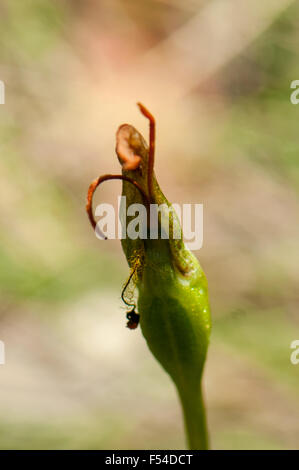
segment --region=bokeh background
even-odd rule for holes
[[[85,213],[86,192],[90,181],[100,174],[120,171],[114,149],[116,128],[125,121],[134,125],[147,137],[147,123],[134,104],[140,100],[155,114],[158,125],[157,138],[156,172],[164,192],[172,202],[204,203],[204,246],[197,254],[208,277],[213,318],[213,330],[205,374],[205,386],[211,442],[214,449],[299,449],[299,366],[290,364],[290,341],[299,338],[298,305],[299,252],[298,199],[299,106],[290,104],[290,82],[299,78],[299,3],[291,0],[184,0],[22,0],[0,0],[0,78],[6,85],[6,104],[0,106],[1,202],[0,287],[1,291],[0,338],[6,344],[6,364],[0,367],[0,448],[5,449],[108,449],[182,449],[185,445],[181,413],[173,385],[149,352],[140,332],[125,329],[125,310],[120,299],[121,288],[129,273],[118,241],[101,242],[94,236]],[[122,185],[114,181],[99,190],[98,200],[114,203]]]

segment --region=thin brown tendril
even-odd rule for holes
[[[128,311],[126,316],[128,321],[127,322],[127,327],[130,329],[136,329],[139,323],[140,315],[135,311],[136,307],[136,303],[129,303],[125,298],[125,292],[127,289],[135,273],[137,268],[137,264],[136,264],[130,275],[128,280],[123,288],[121,295],[122,300],[128,307],[132,307],[132,310]]]
[[[146,107],[140,103],[137,104],[141,112],[149,121],[149,127],[150,125],[149,134],[149,149],[148,172],[148,189],[150,203],[153,199],[152,197],[153,193],[153,171],[154,167],[155,149],[155,120],[154,116],[150,113]]]
[[[146,202],[148,208],[149,204],[148,198],[141,186],[135,181],[129,177],[122,175],[115,175],[107,174],[99,177],[93,181],[90,185],[88,190],[87,199],[86,210],[91,224],[94,230],[96,227],[96,222],[94,218],[92,207],[92,202],[94,193],[96,189],[99,185],[105,181],[109,180],[113,180],[117,179],[126,181],[134,185],[142,195]],[[107,237],[102,233],[98,227],[97,228],[100,235],[107,241]]]
[[[124,303],[129,307],[134,307],[134,310],[136,307],[135,303],[128,303],[126,300],[124,296],[125,292],[127,289],[136,270],[137,264],[134,269],[132,271],[126,283],[123,288],[121,295],[121,298]]]

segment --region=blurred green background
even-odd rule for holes
[[[6,364],[0,367],[0,449],[20,449],[172,449],[185,447],[181,413],[172,383],[148,351],[139,329],[132,332],[125,328],[125,310],[119,297],[129,271],[118,240],[105,242],[95,238],[85,214],[86,191],[91,180],[100,174],[120,171],[114,149],[116,128],[125,121],[134,125],[147,137],[147,124],[134,105],[140,100],[154,113],[158,124],[156,170],[161,186],[171,202],[204,203],[204,246],[197,254],[208,277],[214,328],[204,377],[212,448],[219,449],[299,449],[299,367],[290,363],[290,342],[299,338],[298,304],[299,253],[298,194],[299,172],[299,107],[290,103],[290,82],[299,78],[299,2],[288,0],[262,2],[238,0],[142,0],[64,0],[2,0],[0,7],[0,78],[6,85],[6,104],[0,106],[1,241],[0,248],[0,338],[6,344]],[[115,203],[121,187],[117,181],[101,188],[96,200]]]

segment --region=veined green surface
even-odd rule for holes
[[[211,325],[206,277],[196,258],[185,246],[182,239],[182,233],[179,239],[174,238],[180,221],[174,211],[168,211],[172,207],[163,194],[154,176],[153,191],[151,203],[164,206],[159,214],[159,239],[125,239],[121,242],[131,269],[137,268],[138,306],[142,331],[150,350],[174,381],[182,404],[189,446],[193,449],[206,449],[208,445],[205,411],[202,395],[201,381],[209,340]],[[142,173],[138,171],[122,172],[139,183],[147,194],[147,184],[148,152],[141,135],[140,140],[144,146],[142,153]],[[124,182],[123,193],[126,198],[127,207],[132,204],[141,203],[141,196],[138,190],[128,182]],[[162,230],[168,231],[166,224],[169,224],[169,239],[161,239]]]

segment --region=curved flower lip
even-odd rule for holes
[[[118,129],[116,135],[116,152],[123,169],[127,171],[130,170],[136,170],[140,165],[141,161],[141,157],[136,151],[138,148],[138,143],[140,146],[140,135],[138,131],[132,126],[128,124],[122,124]]]

